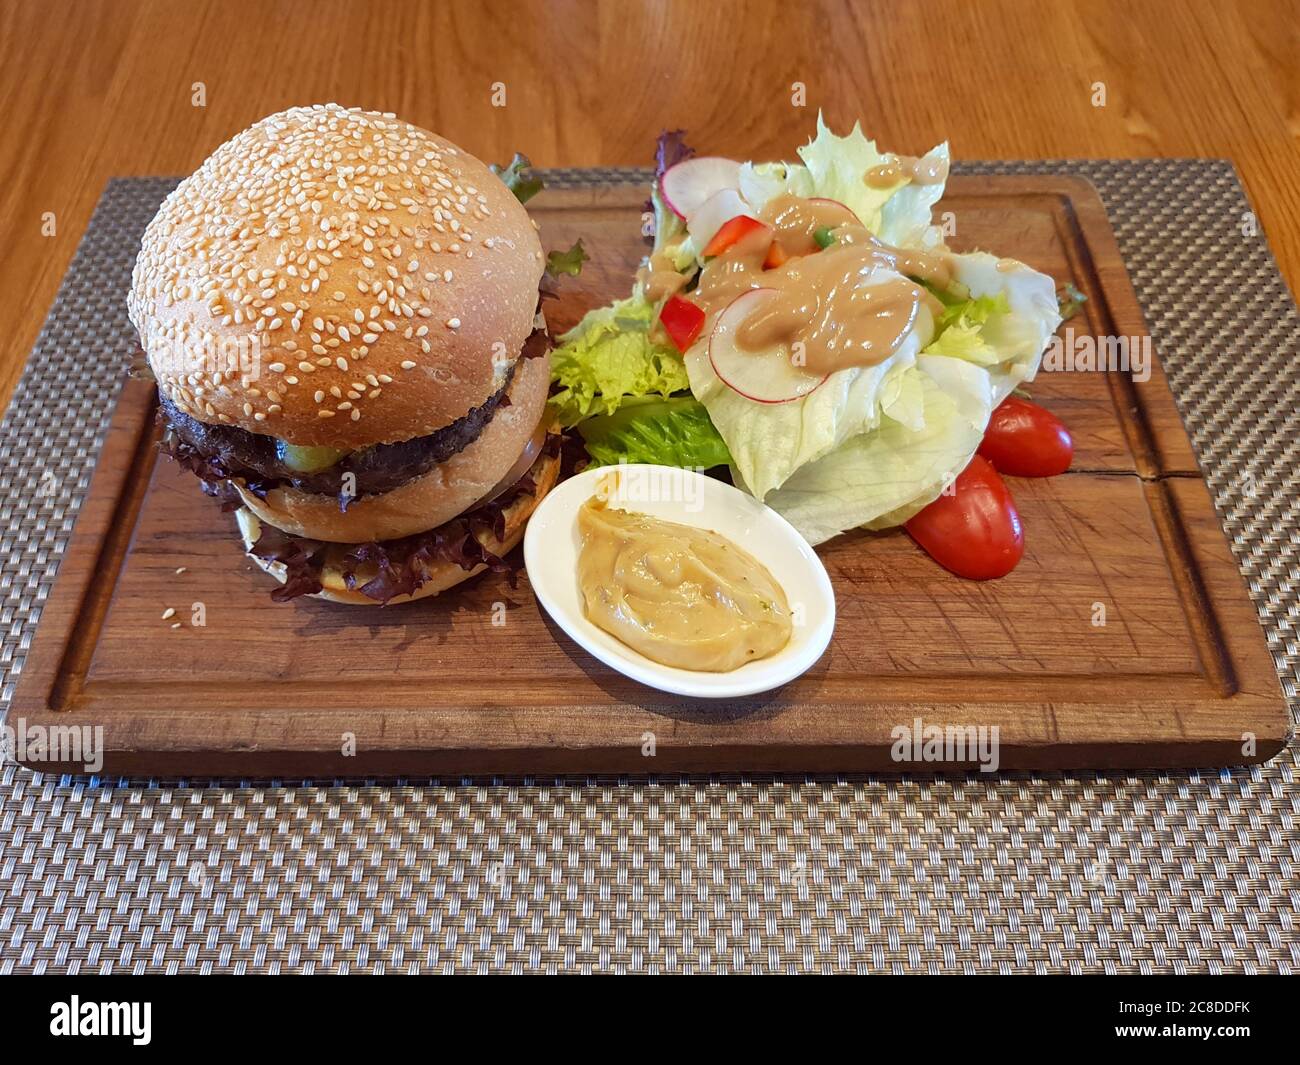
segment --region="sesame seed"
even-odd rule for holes
[[[406,370],[410,370],[414,368],[417,364],[413,361],[409,360],[405,360],[400,363],[402,369]]]
[[[176,615],[176,610],[169,607],[161,614],[162,620],[168,620]]]

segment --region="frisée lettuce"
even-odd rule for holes
[[[689,393],[689,380],[681,355],[669,345],[654,339],[650,331],[656,309],[637,293],[628,299],[588,313],[573,329],[561,336],[551,355],[553,390],[548,404],[562,427],[577,427],[593,463],[643,462],[697,468],[725,465],[731,460],[726,447],[703,406]]]
[[[589,312],[575,327],[559,337],[551,356],[551,371],[554,387],[549,403],[561,426],[574,426],[589,416],[613,414],[628,398],[655,395],[665,398],[690,386],[681,357],[670,345],[651,340],[650,329],[657,309],[637,293],[623,301]]]

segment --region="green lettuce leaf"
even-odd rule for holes
[[[881,388],[880,405],[882,414],[914,430],[919,430],[924,427],[924,395],[921,379],[910,363],[897,363],[885,378]]]
[[[963,320],[950,325],[933,341],[925,349],[925,354],[943,356],[961,359],[982,367],[992,366],[1000,361],[1000,357],[995,349],[983,339],[980,325]]]
[[[868,171],[897,157],[892,153],[881,153],[873,142],[865,137],[858,123],[846,137],[840,137],[830,131],[819,112],[816,134],[811,143],[798,150],[811,180],[811,191],[792,188],[798,195],[813,195],[837,200],[852,209],[864,226],[886,242],[898,247],[911,247],[938,244],[939,234],[930,230],[932,208],[943,194],[944,182],[917,184],[908,177],[891,186],[879,188],[868,185],[865,180]],[[930,164],[949,161],[946,141],[928,152],[924,158]],[[795,175],[788,180],[796,185],[799,178]]]
[[[864,180],[866,172],[886,162],[886,157],[878,151],[874,142],[867,139],[857,123],[846,137],[841,137],[830,131],[819,112],[815,138],[797,151],[811,177],[815,195],[836,200],[853,210],[861,222],[874,233],[879,230],[883,206],[902,184],[886,188],[871,187]]]
[[[1059,313],[1063,321],[1068,321],[1077,315],[1081,310],[1088,297],[1083,293],[1071,282],[1066,282],[1058,294],[1058,305]]]
[[[595,464],[648,463],[703,469],[730,463],[729,452],[701,403],[687,395],[669,398],[639,397],[625,400],[615,413],[590,418],[579,424],[578,429]]]
[[[1032,380],[1036,373],[1044,350],[1061,321],[1054,285],[1051,278],[1023,264],[980,252],[953,255],[955,279],[978,305],[992,309],[978,326],[980,342],[992,350],[996,358],[986,366],[994,387],[995,407],[1022,382]],[[951,354],[956,352],[927,351],[927,354]],[[997,302],[981,303],[986,298]],[[968,361],[980,362],[965,355]]]
[[[552,380],[558,387],[548,401],[562,426],[573,426],[588,416],[614,413],[629,397],[656,395],[665,398],[690,386],[682,358],[670,345],[653,342],[648,334],[656,310],[640,294],[588,313],[573,329],[561,336],[551,355]]]
[[[654,243],[653,250],[655,254],[664,254],[678,271],[685,273],[693,272],[697,265],[694,246],[681,219],[664,203],[657,184],[652,189],[650,201],[654,216]]]
[[[995,314],[1006,314],[1011,312],[1006,293],[1001,291],[992,294],[979,296],[969,296],[947,304],[937,323],[936,335],[941,334],[943,330],[954,323],[981,326],[988,322]]]
[[[942,243],[942,232],[931,225],[933,207],[942,196],[947,182],[919,184],[909,180],[904,185],[897,187],[881,209],[880,224],[875,234],[884,242],[900,248],[934,248]],[[921,161],[932,166],[941,162],[945,168],[949,161],[948,143],[943,142],[925,154]]]
[[[544,189],[544,181],[532,168],[532,164],[526,155],[516,152],[510,163],[503,167],[492,163],[489,169],[500,178],[522,205]]]
[[[987,369],[994,384],[997,402],[1035,375],[1044,349],[1061,320],[1052,280],[1023,264],[981,252],[953,255],[954,281],[944,292],[927,285],[946,306],[936,324],[936,335],[923,354],[957,358]]]
[[[583,246],[580,238],[566,251],[554,250],[548,253],[545,271],[549,275],[557,278],[562,275],[579,276],[583,265],[589,258]]]
[[[995,315],[1010,314],[1010,307],[1004,292],[976,297],[971,296],[964,285],[955,285],[956,291],[966,294],[964,299],[951,290],[939,296],[946,306],[936,321],[936,336],[924,350],[926,354],[958,358],[985,367],[1002,362],[1002,355],[983,337],[983,328]]]

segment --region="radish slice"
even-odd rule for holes
[[[694,157],[682,161],[666,170],[661,180],[661,191],[666,204],[679,217],[686,219],[711,196],[725,188],[738,188],[740,163],[721,157]]]
[[[821,385],[829,375],[812,374],[792,363],[789,348],[785,346],[754,352],[742,349],[736,344],[735,335],[741,325],[775,290],[761,287],[744,293],[727,306],[719,315],[709,340],[709,358],[715,373],[729,388],[752,401],[771,404],[788,402],[809,394]]]
[[[721,227],[733,218],[749,213],[750,209],[735,189],[728,188],[719,191],[707,199],[698,209],[688,216],[687,227],[695,247],[702,249],[708,245]]]
[[[853,210],[840,201],[823,197],[809,198],[810,203],[836,207],[843,211],[847,217],[846,221],[837,224],[847,224],[849,219],[854,224],[860,226],[862,225],[861,221]]]

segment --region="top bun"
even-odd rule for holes
[[[327,446],[346,450],[421,437],[450,424],[499,390],[532,328],[544,260],[534,225],[511,191],[479,160],[430,132],[383,114],[327,105],[291,109],[264,119],[221,146],[167,198],[145,232],[128,299],[129,312],[160,388],[179,409],[203,422],[235,426],[304,446]]]

